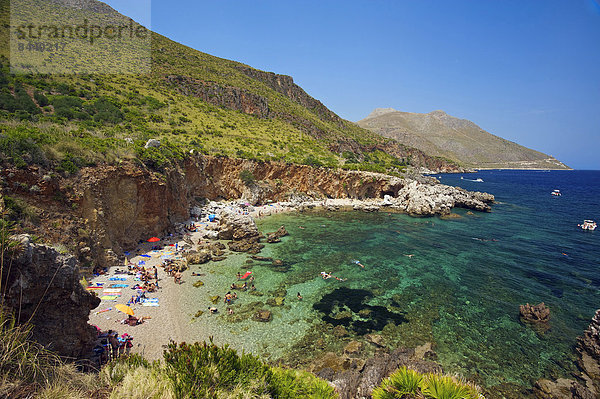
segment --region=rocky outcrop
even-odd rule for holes
[[[380,352],[365,362],[346,355],[340,357],[334,354],[329,354],[329,358],[320,364],[330,366],[315,370],[317,376],[331,382],[335,387],[340,399],[364,399],[369,398],[373,389],[380,384],[382,380],[403,365],[422,373],[442,372],[441,366],[436,363],[419,359],[415,355],[414,349],[399,348],[389,353]],[[353,347],[349,349],[353,354],[360,350]]]
[[[573,374],[576,379],[567,379],[563,378],[555,381],[544,379],[539,380],[535,383],[534,392],[537,398],[544,399],[592,399],[600,397],[600,308],[596,312],[591,322],[582,336],[578,337],[577,344],[578,359],[576,364],[579,370],[579,374]]]
[[[55,248],[33,243],[28,235],[21,235],[14,238],[20,242],[20,248],[15,257],[11,259],[5,259],[5,265],[10,264],[9,273],[7,277],[4,298],[4,303],[12,309],[20,322],[30,321],[33,326],[32,333],[35,340],[64,357],[81,358],[90,353],[91,346],[97,335],[96,329],[87,323],[90,310],[99,305],[100,299],[86,291],[80,283],[79,266],[75,256],[61,254]]]
[[[184,76],[169,75],[165,78],[167,83],[171,85],[180,93],[187,96],[197,97],[210,104],[227,108],[263,118],[269,117],[269,108],[267,98],[237,87],[227,86],[222,86],[214,82],[199,80]]]
[[[289,234],[283,225],[275,232],[267,234],[267,241],[268,243],[272,243],[281,242],[280,238]]]
[[[528,323],[547,323],[550,319],[550,310],[543,302],[537,305],[531,305],[528,303],[524,305],[519,306],[521,320]]]
[[[397,194],[396,198],[390,200],[394,203],[403,211],[412,215],[448,215],[453,207],[459,207],[487,212],[491,211],[490,203],[494,202],[494,198],[491,194],[476,192],[470,192],[461,188],[437,184],[425,184],[415,181],[407,182]]]
[[[326,107],[319,101],[309,95],[299,86],[295,84],[291,76],[276,74],[272,72],[265,72],[253,68],[240,65],[236,68],[246,75],[262,82],[272,89],[282,94],[294,102],[311,111],[321,119],[333,122],[343,127],[343,120],[337,115]]]

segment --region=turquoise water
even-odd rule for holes
[[[576,227],[585,218],[599,219],[597,200],[600,190],[600,172],[548,172],[486,171],[473,176],[483,178],[483,183],[460,180],[460,175],[442,175],[442,182],[495,194],[498,202],[491,213],[469,213],[465,210],[455,210],[460,218],[445,220],[438,218],[412,218],[405,215],[381,213],[281,214],[258,221],[261,232],[275,231],[282,223],[291,234],[279,244],[268,244],[260,255],[283,259],[286,267],[280,270],[259,262],[251,264],[258,290],[266,294],[263,298],[241,293],[235,309],[240,309],[257,300],[264,304],[269,297],[285,295],[284,307],[263,305],[274,314],[270,324],[248,320],[232,322],[224,315],[210,319],[206,314],[202,320],[217,332],[230,331],[222,341],[274,360],[298,363],[300,358],[314,356],[372,332],[381,333],[390,346],[412,346],[433,341],[440,362],[447,371],[456,372],[487,387],[508,383],[527,387],[538,378],[565,375],[573,368],[575,338],[581,333],[600,304],[600,281],[597,256],[600,231],[584,232]],[[543,302],[551,308],[551,327],[547,332],[535,331],[519,322],[519,304]],[[246,260],[245,254],[229,259],[210,276],[204,291],[221,290],[235,279],[235,272]],[[332,334],[332,325],[346,328],[350,336],[340,339]],[[345,281],[320,278],[320,271],[330,272]],[[563,197],[551,197],[550,191],[561,188]],[[303,297],[302,302],[295,299],[298,291]],[[352,262],[360,259],[364,269]]]

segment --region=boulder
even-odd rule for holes
[[[272,320],[272,313],[268,310],[260,310],[255,313],[253,318],[255,321],[264,322],[268,322]]]
[[[212,259],[212,256],[210,252],[206,251],[202,251],[200,252],[192,253],[187,255],[186,258],[188,264],[202,264],[206,263]]]
[[[267,241],[268,243],[272,243],[281,242],[280,238],[284,236],[288,235],[288,233],[283,224],[276,232],[270,233],[268,234]]]
[[[343,352],[346,354],[356,355],[357,354],[361,351],[362,347],[362,343],[361,343],[357,341],[351,341],[344,347]]]
[[[244,215],[231,212],[223,212],[220,219],[218,234],[219,239],[228,240],[238,240],[254,238],[259,236],[258,228],[250,215]]]
[[[147,149],[151,147],[156,148],[160,147],[161,144],[159,140],[155,139],[149,139],[146,143],[144,147],[145,148]]]
[[[537,305],[531,305],[528,303],[525,305],[519,305],[520,314],[520,318],[525,322],[532,323],[547,323],[550,318],[550,310],[543,302]]]
[[[364,336],[366,340],[371,343],[378,347],[385,347],[385,344],[384,339],[381,335],[377,334],[368,334]]]

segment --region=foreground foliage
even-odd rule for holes
[[[295,398],[331,398],[335,397],[333,389],[325,382],[308,373],[292,370],[270,367],[251,354],[243,353],[239,355],[232,349],[227,346],[219,347],[211,343],[178,344],[172,343],[164,354],[166,373],[173,382],[175,397],[206,398],[256,397]]]
[[[403,366],[382,382],[380,386],[375,389],[372,394],[374,399],[426,398],[429,399],[484,399],[484,397],[479,391],[478,387],[455,377],[445,375],[431,374],[424,375]]]
[[[172,343],[164,355],[164,361],[149,362],[138,355],[131,355],[105,365],[99,373],[86,373],[78,371],[73,364],[66,364],[56,355],[30,339],[31,326],[17,324],[15,318],[6,311],[0,311],[0,397],[21,398],[60,398],[71,399],[92,397],[118,399],[158,399],[203,398],[225,399],[244,398],[280,398],[284,399],[301,398],[335,398],[334,389],[324,381],[307,372],[268,366],[255,356],[243,353],[239,355],[236,351],[228,347],[219,347],[212,343],[178,344]]]

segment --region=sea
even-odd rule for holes
[[[487,170],[476,173],[435,175],[441,183],[494,194],[496,201],[489,213],[454,208],[452,218],[428,217],[417,218],[395,213],[325,212],[278,214],[259,220],[257,227],[266,234],[284,225],[290,234],[279,243],[267,245],[260,255],[283,260],[282,267],[250,259],[246,254],[234,254],[222,262],[199,266],[204,273],[202,288],[188,288],[189,307],[203,309],[211,296],[223,295],[236,280],[236,272],[252,271],[256,292],[239,292],[239,298],[231,307],[235,313],[229,316],[223,308],[219,316],[205,314],[194,318],[190,312],[190,332],[197,340],[211,335],[216,342],[258,355],[269,361],[291,364],[302,364],[329,351],[341,353],[343,346],[353,339],[368,345],[370,333],[381,335],[388,347],[414,347],[431,342],[436,359],[446,371],[471,379],[489,391],[500,390],[516,392],[529,389],[537,379],[568,376],[574,369],[576,337],[583,333],[600,304],[600,230],[584,231],[577,226],[586,218],[600,222],[600,171],[541,171]],[[550,308],[551,318],[546,327],[529,326],[519,320],[519,305],[544,303]],[[255,321],[252,316],[258,308],[272,311],[271,322]],[[335,276],[323,280],[321,271]],[[194,324],[200,332],[205,336],[194,336]],[[550,195],[555,188],[561,191],[561,196]],[[515,392],[512,397],[524,396]]]

